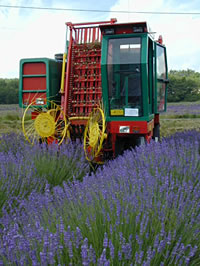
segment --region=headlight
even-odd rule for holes
[[[36,104],[39,105],[44,105],[44,99],[41,98],[37,98],[36,100]]]
[[[120,126],[119,128],[119,132],[122,133],[130,133],[130,127],[128,126]]]

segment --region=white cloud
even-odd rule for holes
[[[64,51],[65,39],[65,22],[69,21],[76,22],[99,21],[113,17],[117,17],[118,22],[148,21],[153,31],[157,31],[158,35],[162,34],[167,49],[169,69],[184,69],[191,68],[200,71],[199,60],[200,62],[200,42],[198,34],[200,26],[200,16],[186,16],[142,14],[133,14],[99,13],[97,14],[93,13],[62,11],[56,11],[19,9],[5,8],[0,8],[0,78],[11,78],[19,76],[19,62],[21,58],[46,57],[54,58],[54,54],[59,53]],[[115,5],[111,8],[111,11],[123,10],[138,11],[157,11],[173,12],[177,11],[186,12],[196,12],[189,7],[194,3],[198,3],[193,0],[175,7],[174,1],[170,0],[166,1],[162,0],[118,0]],[[31,0],[7,0],[6,5],[27,5],[31,6],[36,5],[36,2]],[[73,3],[65,5],[64,1],[52,1],[52,7],[73,8]],[[98,9],[98,7],[87,6],[87,0],[84,9]],[[44,0],[37,0],[37,6],[43,6]],[[46,1],[46,6],[50,5]]]
[[[45,57],[54,58],[54,54],[64,52],[66,27],[64,23],[68,21],[77,22],[86,21],[86,19],[80,14],[67,11],[55,11],[55,12],[44,10],[39,11],[37,10],[26,10],[29,15],[22,16],[21,14],[24,10],[10,8],[10,9],[4,8],[6,9],[0,9],[0,60],[0,78],[11,78],[19,76],[19,65],[20,59],[25,58]],[[23,1],[12,1],[6,5],[23,5]],[[37,6],[42,6],[41,2],[37,2]],[[56,7],[64,7],[58,4],[57,2]],[[65,8],[70,8],[70,6],[65,5]]]
[[[198,62],[200,61],[200,39],[198,35],[199,30],[200,26],[200,16],[178,15],[167,15],[145,14],[136,14],[136,13],[127,15],[125,14],[117,14],[111,12],[111,16],[117,17],[118,22],[137,21],[147,21],[150,25],[153,31],[157,32],[157,37],[161,34],[163,37],[164,42],[167,48],[168,60],[169,69],[185,69],[190,68],[200,72],[200,67]],[[152,11],[157,12],[161,11],[166,12],[197,12],[197,10],[190,9],[190,7],[194,1],[189,1],[189,3],[185,3],[180,5],[175,5],[173,1],[156,0],[152,1],[146,0],[119,0],[116,5],[111,8],[111,11],[123,10],[127,10],[129,7],[129,11],[140,11],[147,12]]]

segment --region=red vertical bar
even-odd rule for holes
[[[77,30],[75,30],[75,41],[77,44]]]
[[[88,41],[90,44],[91,40],[91,28],[89,28],[89,36]]]
[[[97,32],[97,41],[100,41],[99,38],[100,29],[98,27]]]
[[[95,42],[96,32],[96,28],[93,28],[93,31],[92,42]]]
[[[81,33],[80,45],[81,43],[82,45],[83,33],[83,29],[80,29]]]
[[[84,39],[84,43],[87,43],[87,34],[88,30],[89,29],[85,28]]]
[[[80,31],[81,30],[77,29],[77,43],[79,43],[79,39]]]

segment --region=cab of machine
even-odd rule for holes
[[[102,47],[101,62],[102,84],[102,92],[107,121],[115,121],[119,120],[124,121],[150,121],[154,116],[154,114],[166,111],[167,85],[168,81],[167,70],[166,48],[162,43],[160,38],[159,42],[154,40],[152,34],[149,30],[146,22],[141,22],[139,23],[132,23],[108,25],[104,25],[100,26],[102,34]]]

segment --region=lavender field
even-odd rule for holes
[[[21,136],[13,134],[5,134],[0,139],[0,265],[146,265],[200,265],[200,133],[196,131],[186,131],[163,139],[161,143],[151,143],[126,152],[121,156],[98,169],[96,173],[89,175],[89,166],[85,161],[82,147],[80,143],[63,145],[59,149],[53,145],[47,148],[41,145],[30,147]]]
[[[190,103],[184,102],[186,103],[183,102],[179,103],[169,103],[167,106],[167,112],[161,115],[164,117],[175,118],[200,118],[200,103],[198,102]]]

